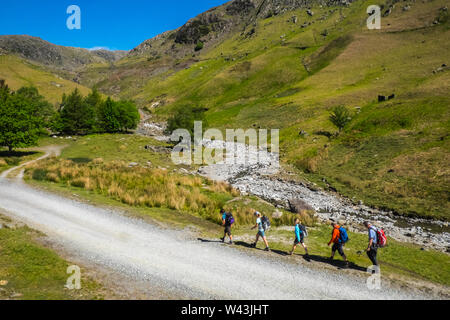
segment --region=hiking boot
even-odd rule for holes
[[[231,239],[229,243],[231,245],[233,245],[233,241]]]
[[[220,239],[223,244],[224,242],[225,238],[222,238]]]
[[[255,248],[256,248],[256,243],[254,243],[250,245],[250,247]]]
[[[266,247],[264,251],[269,252],[271,251],[269,247]]]

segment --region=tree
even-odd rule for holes
[[[54,107],[47,101],[45,99],[41,94],[40,96],[38,89],[34,87],[22,87],[14,94],[22,96],[23,99],[27,100],[31,107],[35,112],[35,116],[41,118],[45,127],[48,127],[51,120],[55,113]]]
[[[338,106],[334,108],[330,117],[330,120],[339,130],[340,133],[351,120],[350,112],[349,111],[346,107],[342,106]]]
[[[60,123],[54,123],[53,128],[59,128],[60,133],[69,134],[87,134],[92,132],[95,124],[95,111],[92,105],[88,104],[82,96],[78,89],[75,89],[69,96],[63,95],[59,110],[59,116],[55,119]]]
[[[185,129],[189,131],[192,137],[194,136],[194,121],[203,121],[203,129],[207,127],[206,120],[204,114],[207,109],[199,107],[185,106],[181,106],[175,110],[175,112],[168,120],[168,125],[166,131],[166,133],[170,134],[174,131],[178,129]]]
[[[140,119],[140,115],[136,106],[132,101],[126,101],[122,100],[117,102],[108,97],[106,101],[100,106],[99,113],[99,127],[105,132],[111,133],[118,132],[122,132],[131,129],[135,129]]]
[[[95,87],[94,87],[91,92],[85,99],[85,103],[87,103],[89,107],[93,109],[94,110],[95,118],[94,123],[95,121],[94,127],[94,131],[101,131],[101,128],[99,127],[100,117],[100,109],[104,101],[101,95]]]
[[[6,101],[6,100],[10,93],[10,90],[8,86],[5,81],[6,80],[0,79],[0,103]]]
[[[103,132],[113,133],[120,131],[119,112],[115,102],[109,96],[106,101],[102,104],[99,110],[99,126]]]
[[[119,120],[121,131],[124,131],[136,129],[138,124],[140,120],[140,115],[138,109],[134,103],[131,101],[122,100],[116,103],[118,111],[119,116]]]
[[[38,140],[40,131],[43,127],[43,118],[39,114],[37,108],[38,104],[34,104],[23,94],[19,94],[6,92],[5,88],[0,88],[0,146],[6,146],[10,152],[15,148],[22,148],[36,145]]]

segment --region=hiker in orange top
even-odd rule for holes
[[[333,242],[332,251],[332,253],[330,259],[331,260],[335,259],[334,258],[335,252],[338,251],[339,253],[343,258],[345,262],[347,262],[347,258],[344,252],[343,247],[344,243],[341,240],[340,228],[341,228],[337,223],[333,222],[331,224],[333,228],[332,234],[332,238],[328,244],[329,247]]]

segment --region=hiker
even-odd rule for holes
[[[374,266],[378,266],[377,256],[378,248],[378,244],[377,229],[373,226],[372,226],[370,222],[366,221],[364,224],[365,226],[368,230],[369,238],[369,242],[367,250],[367,254],[369,258]]]
[[[335,252],[338,251],[339,253],[343,258],[346,263],[348,263],[347,258],[344,252],[343,248],[344,244],[348,241],[348,237],[344,228],[340,228],[342,227],[333,221],[331,224],[333,228],[332,234],[332,238],[328,244],[329,247],[333,242],[332,250],[332,253],[330,259],[331,260],[335,259],[334,258]]]
[[[269,245],[266,238],[265,234],[265,230],[263,224],[261,213],[260,213],[257,211],[255,211],[254,214],[256,218],[256,222],[255,226],[252,227],[252,230],[256,228],[258,228],[258,232],[256,236],[256,239],[255,243],[252,244],[252,247],[256,247],[258,241],[260,236],[262,238],[266,246],[265,251],[270,251]]]
[[[223,209],[222,208],[220,212],[222,215],[222,223],[224,227],[224,235],[222,239],[221,237],[222,242],[225,242],[225,239],[227,234],[230,240],[229,244],[233,244],[233,239],[231,231],[232,226],[234,223],[234,218],[232,214],[233,213],[228,213]]]
[[[301,244],[305,250],[306,255],[307,257],[309,256],[307,247],[304,242],[304,239],[306,235],[306,229],[301,223],[299,218],[296,218],[294,222],[295,226],[295,237],[294,242],[290,255],[294,255],[293,254],[298,244]]]

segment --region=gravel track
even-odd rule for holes
[[[296,264],[287,262],[272,253],[265,255],[237,249],[219,243],[194,240],[186,233],[179,231],[162,229],[139,220],[125,216],[120,211],[112,211],[89,205],[29,187],[19,179],[11,180],[0,178],[0,209],[9,215],[46,234],[51,242],[58,244],[70,255],[89,264],[102,266],[121,276],[132,278],[142,285],[180,297],[200,299],[386,299],[423,299],[428,297],[397,289],[386,287],[375,294],[367,289],[365,278],[337,272],[331,272],[310,268],[303,264]]]

